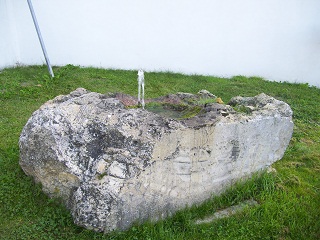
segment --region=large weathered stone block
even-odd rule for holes
[[[230,104],[250,114],[236,112],[231,106],[215,103],[205,103],[195,117],[177,120],[165,117],[146,110],[125,108],[127,102],[135,103],[135,99],[119,94],[112,97],[88,91],[84,89],[78,89],[68,95],[58,97],[46,103],[31,116],[21,134],[20,141],[20,164],[25,173],[34,177],[35,181],[42,183],[43,189],[49,196],[62,198],[66,205],[71,211],[75,223],[90,229],[107,232],[116,229],[126,229],[134,222],[141,222],[147,219],[154,220],[165,217],[186,206],[202,202],[213,194],[219,194],[235,181],[265,168],[282,157],[291,137],[293,129],[292,112],[288,105],[264,94],[249,98],[236,97],[231,100]],[[157,99],[171,104],[185,102],[196,105],[200,102],[199,98],[215,98],[209,92],[203,91],[196,95],[181,93]]]

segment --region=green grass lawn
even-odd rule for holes
[[[283,159],[273,165],[277,172],[258,175],[245,182],[236,184],[221,196],[212,198],[200,206],[194,206],[179,212],[169,219],[155,223],[149,222],[139,226],[134,226],[126,232],[116,232],[106,235],[90,231],[74,225],[70,213],[56,200],[50,199],[43,194],[39,185],[33,183],[32,179],[24,174],[19,165],[19,152],[18,141],[21,130],[32,113],[48,100],[60,94],[66,94],[79,87],[102,93],[121,92],[137,95],[137,71],[110,70],[91,68],[84,68],[69,65],[62,67],[53,67],[56,76],[53,80],[48,77],[46,66],[19,67],[1,70],[0,76],[0,239],[136,239],[286,239],[320,239],[320,89],[303,84],[282,83],[266,81],[260,78],[237,76],[230,79],[209,76],[187,75],[172,73],[145,73],[146,85],[146,98],[152,98],[171,93],[182,92],[196,93],[202,89],[206,89],[227,102],[234,96],[254,96],[262,92],[289,103],[294,113],[294,134]],[[202,225],[195,225],[193,220],[211,215],[218,210],[250,199],[256,200],[259,204],[232,216]]]

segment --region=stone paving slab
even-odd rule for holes
[[[211,222],[218,219],[225,218],[240,212],[244,210],[245,208],[259,205],[257,201],[253,200],[247,200],[245,201],[240,203],[240,204],[232,206],[228,208],[218,211],[212,215],[207,217],[203,219],[199,219],[195,221],[195,224],[199,225],[200,224],[210,223]]]

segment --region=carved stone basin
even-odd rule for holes
[[[293,129],[292,112],[289,105],[264,94],[248,98],[237,97],[232,99],[228,105],[216,103],[216,97],[207,91],[202,91],[197,94],[180,93],[146,101],[146,109],[136,108],[137,99],[124,94],[105,95],[88,91],[84,89],[78,89],[68,95],[59,96],[40,107],[29,119],[20,136],[20,164],[25,173],[34,177],[35,181],[42,183],[44,192],[53,197],[61,197],[71,212],[76,224],[93,230],[109,232],[115,229],[127,229],[133,222],[142,222],[148,219],[155,220],[168,216],[187,205],[198,204],[209,198],[213,194],[219,194],[234,182],[253,173],[264,169],[282,157],[291,137]]]

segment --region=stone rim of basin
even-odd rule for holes
[[[225,105],[221,98],[204,89],[195,94],[180,92],[174,94],[170,94],[160,97],[145,100],[146,105],[145,110],[152,112],[161,116],[179,121],[189,127],[201,126],[215,123],[219,117],[233,118],[247,116],[246,120],[250,119],[250,115],[257,113],[265,115],[271,115],[275,112],[280,114],[285,117],[289,117],[292,116],[292,110],[287,104],[263,93],[253,97],[244,97],[238,96],[234,97]],[[108,93],[107,96],[112,97],[119,100],[126,108],[131,109],[140,108],[139,103],[137,98],[127,94],[121,93]],[[277,104],[277,109],[275,109],[274,104]]]

